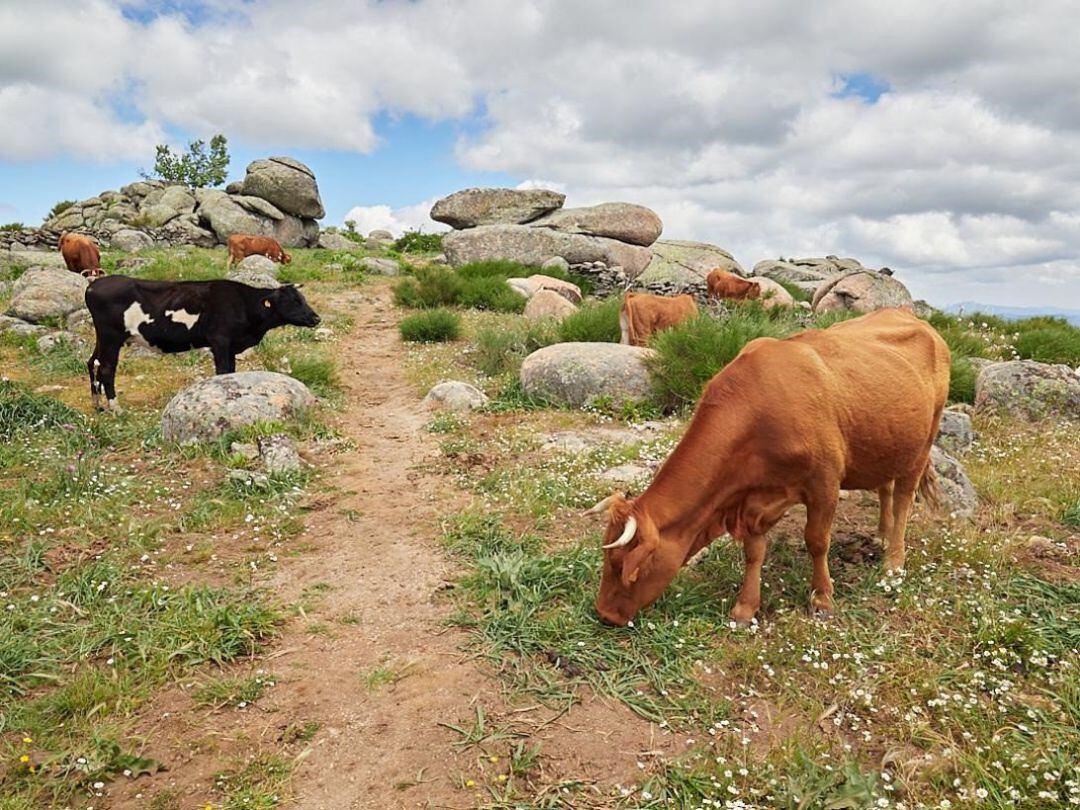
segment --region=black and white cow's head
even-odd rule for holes
[[[319,324],[321,320],[319,315],[311,308],[302,294],[297,287],[291,284],[287,284],[281,287],[268,292],[264,301],[264,306],[273,311],[284,323],[297,326],[313,327]]]

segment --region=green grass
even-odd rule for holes
[[[228,706],[242,709],[254,703],[265,694],[266,689],[275,686],[274,676],[259,674],[245,678],[219,678],[206,682],[194,691],[193,698],[196,705],[217,708]]]
[[[579,308],[562,320],[559,326],[559,338],[561,342],[618,342],[620,338],[619,313],[622,302],[621,296],[613,296],[598,302],[592,301],[583,302]]]
[[[525,357],[538,349],[556,342],[558,328],[546,321],[530,321],[523,319],[515,319],[502,323],[481,325],[476,331],[473,350],[470,355],[470,361],[478,369],[490,377],[511,373],[516,373]]]
[[[461,332],[461,320],[459,315],[447,309],[436,309],[431,311],[416,313],[401,320],[399,324],[399,331],[403,341],[426,343],[451,341],[459,339]]]
[[[285,803],[289,797],[289,783],[293,767],[293,762],[276,755],[259,755],[251,761],[232,769],[219,772],[214,777],[215,787],[221,802],[213,806],[222,810],[270,810]]]
[[[812,295],[795,283],[778,279],[771,279],[786,290],[796,302],[804,301],[809,303],[812,299]]]

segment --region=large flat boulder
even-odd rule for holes
[[[628,203],[610,202],[582,208],[563,208],[544,215],[530,222],[530,226],[548,228],[563,232],[605,237],[636,245],[650,246],[658,239],[664,228],[658,215],[650,209],[643,206]]]
[[[282,212],[306,219],[319,219],[325,216],[325,210],[319,193],[315,176],[310,168],[292,158],[279,156],[255,161],[248,165],[242,188],[243,195],[257,197],[269,202]]]
[[[484,225],[450,233],[443,237],[443,247],[450,265],[459,266],[470,262],[494,259],[508,259],[525,265],[539,267],[552,256],[561,256],[571,264],[600,261],[609,266],[622,266],[628,276],[636,277],[647,267],[652,256],[649,248],[629,244],[611,239],[568,233],[522,225]]]
[[[526,223],[561,207],[565,200],[565,195],[554,191],[541,189],[469,188],[454,193],[437,201],[429,213],[433,220],[447,224],[456,229],[464,229],[484,225]]]
[[[653,257],[651,263],[639,274],[626,273],[641,285],[664,284],[679,286],[703,284],[710,270],[719,268],[743,277],[746,273],[728,251],[710,243],[682,240],[657,240],[651,247]]]
[[[653,391],[647,360],[656,353],[650,349],[611,343],[572,342],[556,344],[541,349],[527,356],[521,365],[520,378],[525,394],[560,404],[581,407],[601,397],[609,399],[616,404],[647,399]]]
[[[850,311],[865,313],[888,307],[913,307],[913,299],[905,286],[892,276],[869,270],[838,273],[818,286],[813,296],[812,307],[815,312]]]
[[[10,267],[14,266],[29,267],[49,267],[66,270],[66,266],[60,252],[53,250],[47,251],[41,250],[13,248],[9,250],[0,250],[0,267]]]
[[[288,375],[263,371],[248,371],[214,376],[194,383],[178,392],[167,404],[162,414],[162,434],[167,441],[185,444],[213,441],[230,431],[262,421],[287,421],[295,418],[316,404],[316,399],[303,383]]]
[[[31,267],[12,285],[12,297],[7,314],[24,321],[36,324],[48,319],[64,319],[68,314],[85,307],[84,296],[89,282],[79,274],[53,267]]]
[[[975,389],[975,407],[979,409],[1003,411],[1022,418],[1039,419],[1049,416],[1057,415],[1080,420],[1080,376],[1067,365],[1047,364],[1029,360],[1016,360],[985,365],[977,375]]]

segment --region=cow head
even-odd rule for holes
[[[685,560],[685,550],[676,543],[664,541],[649,514],[632,499],[626,499],[622,493],[615,493],[586,512],[593,515],[606,509],[608,513],[608,524],[603,543],[604,555],[601,582],[596,604],[597,613],[605,623],[616,626],[625,626],[639,610],[655,602],[675,576]]]
[[[280,256],[280,262],[283,264],[287,264],[291,263],[292,258],[290,254],[282,249]]]
[[[304,297],[297,287],[291,284],[287,284],[269,292],[264,301],[264,305],[275,313],[284,323],[297,326],[313,327],[319,324],[321,319],[309,305]]]

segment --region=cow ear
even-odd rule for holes
[[[638,542],[627,554],[623,561],[621,579],[624,586],[628,588],[632,586],[651,563],[651,558],[659,546],[659,532],[651,519],[647,514],[643,514],[638,517]]]

